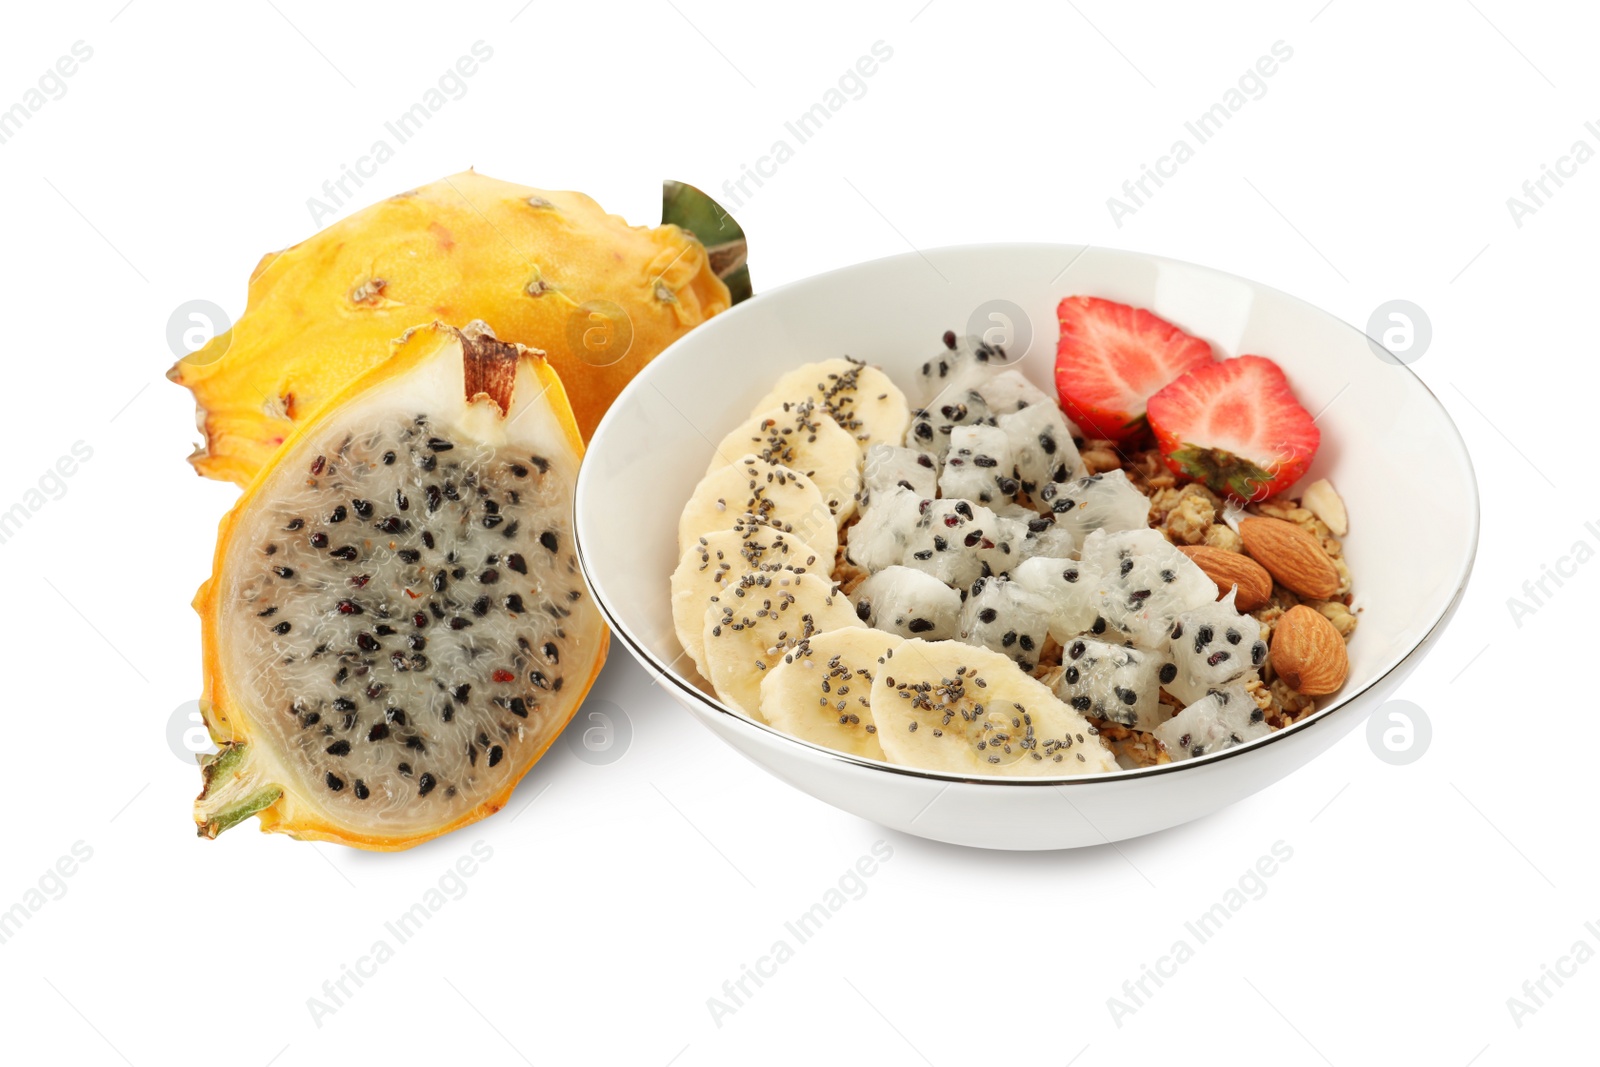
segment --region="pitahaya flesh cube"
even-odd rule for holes
[[[1155,730],[1165,715],[1159,699],[1159,675],[1165,660],[1161,653],[1113,644],[1087,637],[1070,639],[1063,647],[1062,671],[1054,686],[1057,696],[1081,713],[1144,731]]]
[[[1129,482],[1126,473],[1120,470],[1088,475],[1065,483],[1047,483],[1040,488],[1036,498],[1042,509],[1048,508],[1056,515],[1058,524],[1073,531],[1081,543],[1089,533],[1101,529],[1111,532],[1148,529],[1150,500]]]
[[[953,638],[957,635],[962,602],[960,593],[931,575],[905,566],[894,565],[874,573],[858,585],[853,592],[857,616],[865,625],[904,636],[935,640]]]
[[[1054,403],[1032,405],[1015,412],[998,416],[996,426],[1008,439],[1015,478],[1039,512],[1050,512],[1052,503],[1041,498],[1046,485],[1060,486],[1087,474],[1067,423]]]
[[[987,425],[965,425],[952,428],[938,483],[941,496],[966,499],[986,505],[1014,500],[1018,487],[1017,480],[1012,476],[1013,462],[1009,438],[998,427]]]
[[[866,450],[863,467],[863,487],[859,497],[862,506],[870,504],[874,493],[897,486],[923,497],[936,496],[939,470],[937,461],[930,455],[913,449],[885,444],[873,444]]]
[[[1006,369],[979,383],[975,386],[992,414],[1000,416],[1018,412],[1033,406],[1040,406],[1059,414],[1059,410],[1054,400],[1016,369]]]
[[[990,534],[986,531],[985,541],[993,547],[980,547],[980,559],[988,568],[988,573],[994,575],[1006,575],[1024,559],[1023,550],[1027,540],[1028,528],[1026,521],[1007,515],[1002,515],[996,511],[996,533]]]
[[[993,421],[981,396],[976,390],[952,386],[927,407],[913,409],[905,441],[907,447],[930,454],[942,460],[950,445],[951,432],[957,427],[971,425],[992,425]]]
[[[1235,589],[1223,599],[1179,614],[1171,627],[1169,657],[1176,670],[1175,676],[1164,683],[1167,690],[1186,705],[1198,702],[1210,690],[1220,688],[1259,668],[1266,660],[1268,648],[1260,638],[1260,624],[1254,617],[1238,613],[1234,605]]]
[[[1025,560],[1012,569],[1010,577],[1014,583],[1045,598],[1049,602],[1048,633],[1065,648],[1073,638],[1088,631],[1094,623],[1099,611],[1099,590],[1098,577],[1087,564],[1072,559],[1037,556]]]
[[[1080,558],[1094,569],[1099,578],[1100,614],[1114,640],[1128,640],[1145,649],[1165,649],[1172,625],[1179,614],[1213,603],[1216,597],[1216,585],[1195,563],[1176,549],[1159,531],[1147,528],[1110,533],[1100,529],[1087,535]]]
[[[910,534],[900,563],[929,574],[958,589],[965,589],[986,571],[983,554],[996,546],[992,538],[1000,532],[997,517],[986,507],[963,499],[933,499],[920,502],[918,519]]]
[[[1078,555],[1081,542],[1073,530],[1056,522],[1056,516],[1050,512],[1028,520],[1028,533],[1023,545],[1021,555],[1024,560],[1037,556],[1064,558]]]
[[[1155,728],[1154,733],[1174,760],[1196,757],[1242,744],[1271,732],[1263,712],[1243,685],[1231,684],[1212,691],[1198,701],[1189,705],[1166,722]]]
[[[897,486],[877,492],[873,501],[846,532],[847,557],[858,566],[871,573],[899,563],[907,551],[916,527],[921,517],[920,507],[925,497]]]
[[[1001,346],[989,344],[976,336],[958,336],[953,330],[943,334],[943,349],[920,367],[912,393],[923,405],[931,410],[950,402],[953,389],[965,403],[965,392],[976,389],[994,377],[1007,363],[1006,353]],[[987,415],[988,406],[979,395],[978,400]]]
[[[973,582],[961,610],[959,629],[961,641],[986,647],[1010,657],[1025,671],[1032,671],[1047,634],[1050,605],[1045,598],[1003,577],[986,577]]]

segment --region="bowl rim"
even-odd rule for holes
[[[1340,694],[1336,702],[1288,726],[1245,743],[1197,757],[1151,766],[1088,774],[1052,776],[974,775],[920,768],[859,757],[799,738],[752,718],[702,691],[649,649],[623,621],[598,584],[581,529],[584,502],[592,480],[587,474],[593,465],[581,462],[573,498],[575,550],[582,574],[608,625],[639,661],[702,708],[721,715],[758,736],[765,734],[819,756],[874,772],[884,772],[948,784],[1055,788],[1066,785],[1133,781],[1205,766],[1260,751],[1284,737],[1304,735],[1315,724],[1332,719],[1411,664],[1439,635],[1458,609],[1475,566],[1481,531],[1481,507],[1475,469],[1469,449],[1448,409],[1410,365],[1397,359],[1393,363],[1406,372],[1441,414],[1466,470],[1470,519],[1469,541],[1455,589],[1418,640],[1392,664],[1357,690]],[[622,403],[632,392],[653,386],[651,375],[661,372],[664,358],[717,320],[747,315],[761,300],[842,272],[935,255],[1053,249],[1074,254],[1072,263],[1092,249],[1205,272],[1246,284],[1336,321],[1374,346],[1383,347],[1362,329],[1297,296],[1231,272],[1183,260],[1130,249],[1051,242],[980,242],[933,247],[849,264],[796,279],[744,301],[671,344],[641,369],[612,403],[589,441],[600,439],[614,421],[620,421]]]

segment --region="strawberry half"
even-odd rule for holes
[[[1153,393],[1188,371],[1214,362],[1209,343],[1191,336],[1146,310],[1093,297],[1074,296],[1063,299],[1058,306],[1060,329],[1056,367],[1056,382],[1062,407],[1085,435],[1122,442],[1141,434],[1145,426],[1146,401]]]
[[[1264,499],[1289,487],[1307,470],[1320,444],[1320,433],[1311,416],[1295,399],[1283,370],[1269,358],[1247,354],[1192,371],[1158,391],[1148,400],[1148,419],[1168,467],[1177,474],[1201,482],[1214,491],[1245,502]]]

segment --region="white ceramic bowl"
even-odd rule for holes
[[[956,247],[898,256],[831,271],[758,296],[689,334],[652,362],[620,396],[593,437],[578,480],[576,534],[581,565],[615,633],[673,697],[729,744],[785,781],[835,806],[904,832],[963,845],[1010,849],[1076,848],[1146,834],[1207,815],[1274,782],[1324,751],[1383,702],[1440,636],[1463,591],[1476,550],[1480,509],[1466,446],[1442,406],[1407,367],[1379,357],[1361,331],[1291,296],[1208,268],[1137,253],[1068,246],[1008,244]],[[678,517],[721,437],[744,418],[781,372],[808,361],[848,354],[883,367],[907,387],[915,367],[939,350],[941,333],[1003,329],[1020,368],[1051,395],[1057,302],[1069,293],[1093,295],[1141,306],[1210,341],[1224,357],[1253,352],[1281,363],[1302,403],[1318,417],[1323,444],[1306,481],[1329,476],[1347,503],[1351,529],[1344,543],[1360,613],[1346,686],[1316,715],[1244,746],[1160,767],[1095,776],[1056,778],[968,778],[861,760],[794,739],[722,705],[709,693],[675,637],[668,599]]]

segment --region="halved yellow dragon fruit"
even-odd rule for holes
[[[538,353],[497,340],[482,322],[461,330],[438,323],[409,332],[394,352],[297,428],[220,524],[213,575],[195,598],[203,624],[205,687],[201,708],[220,751],[202,762],[204,786],[194,808],[201,835],[210,838],[255,814],[265,830],[379,850],[403,849],[493,813],[566,725],[601,668],[609,636],[578,570],[572,534],[572,492],[583,446],[558,377]]]
[[[204,442],[190,459],[200,474],[244,484],[269,460],[290,432],[356,377],[388,358],[391,342],[410,328],[438,320],[458,325],[484,319],[501,340],[541,348],[565,385],[581,435],[587,439],[620,389],[669,343],[732,303],[722,272],[748,295],[743,236],[724,214],[719,226],[737,235],[708,251],[692,231],[674,224],[634,228],[581,193],[538,190],[467,171],[371,205],[298,244],[263,257],[250,276],[247,309],[232,327],[172,367],[168,376],[194,392]],[[678,183],[668,183],[664,212],[667,220],[707,219],[704,194]]]

